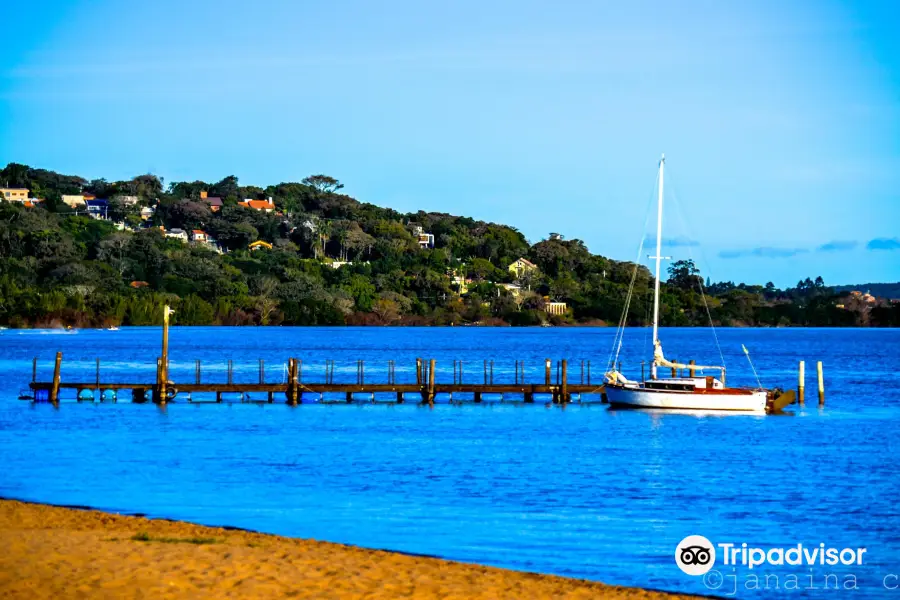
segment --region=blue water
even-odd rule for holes
[[[63,380],[93,379],[98,356],[104,379],[152,381],[159,349],[160,329],[127,327],[121,331],[0,331],[0,458],[0,495],[43,502],[89,506],[444,557],[465,561],[670,590],[744,597],[835,597],[834,583],[844,586],[854,574],[857,597],[889,596],[900,568],[899,464],[900,398],[895,379],[900,369],[900,332],[888,330],[728,329],[718,331],[732,386],[755,381],[739,345],[748,345],[763,385],[795,387],[797,360],[807,360],[807,407],[791,407],[791,416],[701,416],[612,410],[588,400],[563,408],[513,402],[419,407],[410,395],[408,404],[317,405],[309,395],[301,407],[276,405],[174,403],[163,409],[152,405],[64,403],[58,408],[15,400],[31,378],[31,357],[39,356],[39,379],[50,379],[54,351],[63,351]],[[174,380],[194,380],[194,359],[202,360],[204,380],[225,381],[227,360],[234,360],[236,381],[257,381],[259,359],[265,359],[267,381],[283,381],[287,357],[302,358],[304,380],[323,379],[326,358],[336,361],[336,380],[356,380],[356,359],[366,360],[366,380],[385,381],[388,360],[395,360],[397,381],[414,381],[415,356],[437,359],[437,381],[453,381],[452,360],[464,359],[466,381],[481,381],[484,359],[494,360],[495,381],[512,381],[515,360],[524,360],[529,381],[543,380],[543,359],[569,358],[571,382],[580,381],[580,361],[591,360],[593,380],[599,380],[608,358],[614,331],[600,328],[174,328],[171,335],[171,373]],[[723,581],[686,576],[674,565],[674,546],[688,534],[764,548],[797,544],[868,548],[861,566],[732,567],[716,564]],[[720,359],[710,330],[663,329],[667,356],[717,363]],[[650,349],[645,328],[628,332],[621,358],[625,372],[636,377]],[[825,362],[826,409],[815,406],[815,360]],[[783,590],[791,573],[799,576],[796,592]],[[771,577],[752,590],[752,574]]]

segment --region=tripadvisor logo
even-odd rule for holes
[[[690,535],[682,540],[676,548],[675,555],[676,564],[685,573],[692,576],[698,576],[706,574],[714,565],[716,556],[714,545],[705,537],[698,535]]]

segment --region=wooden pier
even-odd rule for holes
[[[356,381],[334,381],[335,363],[326,360],[324,378],[313,381],[302,377],[302,362],[295,358],[288,358],[286,382],[266,381],[264,360],[258,362],[259,378],[257,382],[234,383],[234,365],[229,361],[225,381],[202,381],[202,362],[195,361],[195,381],[176,382],[167,379],[168,367],[161,358],[157,364],[157,381],[103,381],[100,377],[100,363],[98,358],[96,378],[92,381],[61,381],[62,353],[57,353],[52,381],[37,381],[37,358],[33,365],[33,379],[30,385],[36,400],[58,404],[63,390],[75,390],[78,401],[115,400],[120,392],[130,390],[132,402],[152,401],[159,404],[183,400],[191,401],[194,393],[214,393],[217,403],[239,394],[240,402],[271,403],[277,401],[296,406],[313,395],[320,402],[386,402],[405,403],[412,395],[415,402],[434,404],[437,397],[442,396],[454,403],[462,400],[481,403],[488,396],[499,396],[502,401],[515,400],[530,403],[538,396],[556,404],[564,404],[587,395],[596,395],[600,401],[606,400],[603,384],[591,383],[590,361],[582,361],[577,381],[569,376],[569,365],[567,359],[557,360],[554,378],[550,359],[544,361],[545,370],[543,382],[526,382],[524,361],[516,361],[512,373],[507,375],[508,381],[501,381],[494,376],[495,361],[483,361],[482,373],[472,373],[466,382],[464,367],[473,363],[454,360],[452,366],[452,381],[440,381],[451,376],[450,366],[438,377],[438,360],[416,359],[415,381],[397,381],[395,361],[388,361],[377,370],[382,376],[380,381],[372,381],[372,374],[367,379],[366,362],[356,361]]]

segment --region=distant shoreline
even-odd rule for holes
[[[82,507],[65,507],[0,498],[0,541],[5,549],[0,555],[0,595],[37,598],[105,597],[126,598],[165,597],[170,598],[219,598],[239,590],[242,598],[302,597],[373,598],[418,597],[515,598],[627,598],[639,600],[695,597],[556,576],[509,570],[410,554],[266,534],[234,528],[202,526],[186,522],[115,514]]]

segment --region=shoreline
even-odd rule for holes
[[[166,519],[110,513],[86,507],[72,507],[0,498],[0,543],[5,549],[0,555],[0,595],[27,598],[171,598],[270,597],[389,598],[628,598],[633,599],[694,598],[699,597],[646,589],[615,586],[592,581],[457,562],[431,556],[365,548],[329,542],[280,536],[225,526],[213,527]]]

